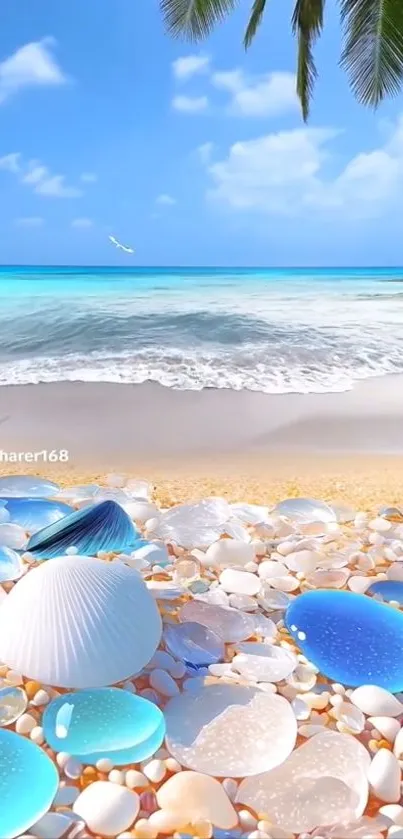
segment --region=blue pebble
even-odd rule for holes
[[[378,581],[370,586],[365,594],[380,596],[384,601],[395,601],[403,605],[403,582],[390,580],[385,580],[383,581]]]
[[[56,484],[46,479],[34,476],[20,475],[15,476],[0,477],[0,497],[6,497],[10,496],[19,497],[51,498],[58,495],[60,491],[60,487]]]
[[[1,499],[1,503],[9,513],[11,523],[17,524],[29,533],[34,533],[43,528],[58,521],[74,511],[72,507],[64,503],[41,498],[11,497]]]
[[[344,591],[318,590],[305,593],[295,598],[287,609],[285,616],[286,626],[305,656],[326,676],[332,680],[353,687],[369,684],[380,686],[393,693],[403,690],[403,614],[367,596]]]
[[[155,753],[160,747],[165,735],[165,722],[161,710],[152,702],[122,689],[114,688],[99,688],[67,693],[49,703],[45,710],[42,721],[45,739],[53,750],[67,752],[86,764],[94,765],[100,758],[109,758],[116,766],[139,762],[147,759]]]
[[[167,625],[163,636],[167,650],[175,657],[183,661],[192,669],[198,669],[223,660],[225,651],[224,642],[212,630],[196,622],[185,622],[174,625]]]
[[[30,740],[6,729],[0,729],[0,836],[4,839],[11,839],[24,833],[49,810],[58,789],[59,777],[56,768],[45,752]]]

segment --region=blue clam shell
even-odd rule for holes
[[[385,601],[395,601],[403,605],[403,582],[392,580],[385,580],[383,581],[378,581],[372,584],[367,590],[366,595],[375,595]]]
[[[46,707],[42,722],[46,742],[56,751],[65,751],[77,758],[83,763],[95,765],[98,760],[106,757],[112,760],[115,765],[125,765],[145,760],[154,754],[161,745],[165,735],[165,723],[163,714],[155,704],[128,691],[116,688],[99,688],[68,693],[55,699]]]
[[[15,551],[5,546],[0,546],[0,583],[18,580],[22,573],[22,563],[19,554]]]
[[[57,484],[45,479],[36,476],[24,475],[19,475],[15,476],[0,477],[0,497],[9,497],[7,496],[22,497],[51,498],[59,494],[60,488]]]
[[[51,524],[56,522],[73,511],[72,507],[64,503],[41,498],[29,497],[9,497],[0,499],[0,503],[8,512],[10,516],[10,522],[20,526],[29,533],[34,533],[43,528]]]
[[[38,559],[50,559],[64,554],[67,548],[74,546],[80,555],[94,556],[100,551],[126,551],[132,548],[138,538],[138,534],[130,518],[120,505],[113,501],[107,501],[89,506],[74,512],[34,534],[30,539],[26,550],[30,552]]]
[[[0,729],[0,836],[4,839],[11,839],[24,833],[49,810],[58,789],[59,777],[56,768],[45,752],[30,740],[6,729]]]
[[[403,613],[368,596],[345,591],[317,590],[301,594],[288,606],[285,616],[286,626],[305,656],[326,676],[332,680],[353,687],[369,684],[376,685],[394,693],[403,691]]]

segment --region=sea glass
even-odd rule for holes
[[[167,730],[166,745],[169,751],[182,765],[199,772],[218,777],[245,777],[267,771],[282,763],[292,751],[296,741],[297,723],[289,701],[280,696],[266,693],[257,688],[230,684],[212,684],[198,687],[195,691],[187,691],[169,700],[164,710]]]
[[[303,523],[320,522],[327,523],[336,521],[336,513],[330,506],[319,500],[308,498],[291,498],[278,503],[272,512],[272,516],[283,516],[295,523]]]
[[[200,600],[190,600],[181,607],[179,617],[182,622],[189,621],[195,621],[209,628],[227,643],[245,640],[253,635],[255,626],[255,622],[253,617],[245,613],[231,608],[227,608]]]
[[[5,507],[9,514],[10,520],[13,524],[17,524],[30,534],[34,533],[53,523],[58,521],[73,511],[72,507],[59,501],[52,501],[47,499],[37,498],[17,498],[10,497],[4,499]]]
[[[367,589],[366,594],[369,595],[373,595],[387,602],[390,601],[394,601],[403,604],[403,582],[396,580],[382,580],[374,583]]]
[[[8,686],[0,689],[0,726],[6,726],[11,724],[17,720],[25,711],[28,703],[28,699],[24,690],[20,687]]]
[[[42,721],[46,741],[54,751],[65,751],[86,764],[94,765],[101,758],[109,758],[115,766],[124,765],[145,760],[152,756],[160,747],[165,735],[165,724],[163,714],[155,704],[126,690],[114,688],[101,688],[68,693],[55,699],[46,707]]]
[[[30,740],[6,729],[0,729],[0,836],[4,839],[12,839],[24,833],[47,812],[51,805],[58,789],[59,777],[56,767],[44,751]]]
[[[403,613],[366,596],[345,591],[321,590],[308,592],[297,597],[288,608],[285,617],[286,626],[305,656],[326,676],[333,681],[354,687],[371,683],[394,693],[403,690]]]
[[[258,812],[269,812],[271,821],[288,834],[305,832],[322,825],[331,825],[337,822],[352,821],[363,813],[368,797],[368,785],[367,774],[371,759],[365,747],[352,736],[330,731],[324,731],[312,737],[292,753],[281,765],[269,772],[242,781],[239,787],[236,800]],[[326,832],[320,836],[329,836]]]
[[[195,504],[190,504],[175,506],[162,514],[155,531],[156,536],[167,541],[171,541],[188,550],[195,548],[206,548],[220,537],[223,532],[223,525],[231,516],[231,507],[224,499],[216,498],[207,498]]]
[[[224,644],[221,638],[213,631],[200,623],[194,622],[186,622],[181,624],[167,625],[163,634],[163,639],[167,649],[174,657],[183,661],[188,665],[195,668],[205,667],[223,660],[225,651]]]
[[[0,546],[0,583],[17,580],[22,575],[23,569],[20,557],[15,551],[5,546]]]
[[[60,488],[57,484],[45,479],[35,476],[17,476],[10,476],[0,477],[0,497],[24,497],[53,498],[59,494]]]
[[[238,645],[236,649],[237,654],[232,661],[232,667],[243,676],[250,680],[258,682],[278,682],[288,677],[295,669],[298,663],[296,656],[290,651],[278,646],[266,643],[245,642]]]
[[[118,503],[108,500],[73,512],[55,523],[48,526],[31,536],[27,548],[36,558],[49,559],[59,556],[65,552],[67,548],[74,546],[80,554],[94,556],[100,551],[130,551],[135,544],[138,534],[130,518]]]

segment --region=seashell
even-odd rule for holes
[[[57,792],[59,780],[58,773],[53,763],[42,749],[29,740],[9,730],[1,729],[0,736],[0,835],[11,839],[22,834],[43,816],[48,811]]]
[[[74,512],[72,507],[59,501],[53,501],[46,499],[33,497],[29,498],[10,497],[4,499],[4,505],[9,514],[9,519],[13,524],[17,524],[30,534],[34,533],[56,522],[68,514]]]
[[[161,619],[154,600],[148,591],[139,574],[121,563],[106,563],[100,560],[81,556],[62,557],[56,562],[43,563],[23,577],[4,600],[0,610],[0,660],[19,673],[44,684],[68,688],[102,687],[122,681],[138,672],[149,662],[160,641],[162,628]]]
[[[350,697],[351,702],[355,705],[365,714],[372,716],[397,717],[403,714],[403,705],[392,693],[379,686],[367,684],[359,687],[353,691]]]
[[[100,551],[124,551],[130,549],[138,539],[138,535],[131,520],[118,503],[108,500],[73,512],[57,522],[46,527],[32,536],[26,549],[37,558],[47,559],[57,557],[64,553],[68,547],[75,546],[79,553],[91,556],[95,555]]]
[[[0,478],[0,497],[25,497],[48,498],[52,498],[58,495],[60,491],[60,486],[46,479],[31,475],[11,475]]]
[[[23,569],[20,557],[14,550],[4,546],[0,546],[0,583],[14,581],[20,578],[23,572]]]

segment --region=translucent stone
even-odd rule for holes
[[[124,488],[125,492],[131,497],[136,499],[149,500],[151,496],[152,492],[152,487],[146,480],[131,479],[125,484]]]
[[[201,570],[201,563],[194,557],[190,556],[177,559],[174,564],[173,568],[172,577],[173,581],[182,585],[187,585],[199,578]]]
[[[27,696],[24,690],[19,687],[5,687],[0,689],[0,726],[6,726],[11,724],[17,720],[26,710],[28,702]]]
[[[226,593],[243,594],[252,596],[258,593],[261,587],[261,580],[257,575],[250,572],[238,570],[234,568],[227,568],[220,573],[219,580],[220,584]]]
[[[156,535],[166,541],[172,541],[184,548],[190,550],[194,548],[206,548],[212,543],[219,539],[223,532],[223,526],[231,515],[231,507],[224,499],[216,498],[207,498],[195,504],[189,504],[173,507],[161,515],[156,528]]]
[[[315,588],[333,588],[337,589],[342,588],[346,584],[351,572],[341,569],[334,570],[318,569],[311,573],[306,575],[306,582]]]
[[[269,618],[260,613],[256,613],[258,614],[253,615],[254,627],[255,634],[267,638],[271,638],[275,636],[277,632],[276,624]]]
[[[108,500],[73,512],[57,522],[48,526],[31,536],[27,548],[36,558],[47,559],[57,557],[64,553],[68,547],[74,546],[80,554],[94,556],[100,551],[127,551],[131,549],[138,538],[138,534],[131,520],[122,507],[113,501]]]
[[[0,523],[0,546],[4,546],[11,549],[18,550],[23,550],[27,544],[27,536],[25,530],[16,524],[6,523]]]
[[[348,505],[341,502],[334,502],[328,506],[333,510],[336,517],[337,522],[343,524],[353,522],[356,516],[356,510]]]
[[[93,484],[86,485],[81,485],[70,487],[61,488],[58,494],[58,499],[70,500],[74,502],[80,500],[89,499],[93,497],[96,492],[100,489],[99,485]]]
[[[165,707],[165,717],[167,729],[166,745],[171,754],[184,766],[199,772],[219,777],[244,777],[266,771],[280,764],[288,757],[295,745],[297,730],[297,723],[290,705],[286,699],[277,695],[265,693],[257,688],[226,684],[204,685],[196,691],[188,691],[170,700]]]
[[[0,478],[0,496],[5,497],[9,496],[22,497],[53,498],[59,494],[60,488],[57,484],[45,479],[35,476],[6,476]]]
[[[206,559],[210,565],[223,568],[233,566],[243,566],[249,562],[254,561],[255,557],[255,551],[253,546],[237,539],[220,539],[212,544],[208,549],[206,553]]]
[[[259,682],[278,682],[288,677],[295,669],[298,662],[296,656],[291,652],[281,647],[277,647],[271,644],[249,642],[237,645],[237,654],[232,661],[232,667],[242,675],[247,678]]]
[[[231,506],[232,516],[245,524],[252,525],[268,521],[269,512],[269,508],[267,507],[241,502],[243,503],[234,503],[229,506]]]
[[[53,700],[45,709],[42,720],[45,739],[53,750],[66,752],[85,764],[95,765],[100,758],[108,758],[116,766],[143,761],[152,756],[160,747],[165,735],[165,724],[163,715],[157,705],[128,691],[115,688],[99,688],[65,694]]]
[[[307,592],[296,598],[288,608],[285,617],[286,626],[305,656],[326,676],[333,681],[354,687],[369,684],[373,684],[395,693],[403,690],[403,661],[401,653],[403,645],[403,613],[377,602],[371,597],[346,591],[321,590]]]
[[[22,575],[23,569],[22,563],[19,555],[13,550],[7,547],[0,546],[0,583],[17,580]]]
[[[250,637],[254,634],[255,622],[254,618],[246,614],[231,608],[225,608],[217,605],[204,602],[200,600],[190,600],[181,607],[179,617],[182,622],[191,621],[195,621],[206,626],[214,632],[220,638],[227,643],[232,643],[244,640]]]
[[[257,596],[258,603],[267,611],[286,610],[292,601],[291,597],[287,593],[274,590],[271,587],[263,585],[261,592]]]
[[[54,764],[43,750],[30,740],[6,729],[0,729],[0,836],[12,839],[24,833],[48,811],[56,794],[59,783],[59,776]]]
[[[223,660],[225,652],[224,644],[221,638],[213,631],[200,623],[192,622],[186,622],[173,625],[169,625],[164,629],[163,637],[167,650],[175,657],[196,668],[205,667]]]
[[[373,595],[386,602],[391,601],[395,601],[402,605],[403,603],[403,582],[399,580],[386,580],[373,583],[367,588],[366,593],[369,595]]]
[[[278,503],[271,514],[285,517],[296,523],[305,523],[318,522],[327,523],[336,521],[336,515],[333,509],[328,505],[321,501],[308,498],[291,498]]]
[[[9,514],[11,523],[17,524],[30,534],[34,533],[43,528],[58,521],[68,514],[74,512],[72,507],[59,501],[52,501],[47,499],[37,498],[8,498],[3,500],[5,501],[5,507]]]
[[[360,817],[365,809],[368,797],[367,773],[370,763],[370,757],[365,747],[352,736],[329,731],[316,734],[292,753],[282,765],[257,777],[244,779],[238,789],[237,802],[251,807],[254,811],[269,813],[271,822],[282,829],[294,833],[306,832],[322,825],[328,826],[338,822],[348,822]]]

